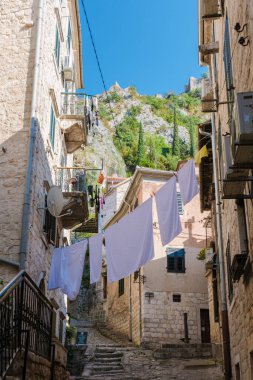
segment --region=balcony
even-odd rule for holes
[[[199,51],[203,56],[218,53],[219,51],[219,43],[217,42],[211,42],[209,43],[200,45],[199,47]]]
[[[60,187],[62,190],[65,203],[59,219],[64,229],[72,229],[78,225],[83,224],[87,220],[89,215],[88,208],[88,199],[86,189],[86,179],[85,174],[83,170],[74,170],[71,168],[58,168],[56,176],[56,185]]]
[[[73,153],[83,145],[87,143],[88,126],[86,117],[85,94],[73,93],[62,93],[60,115],[62,131],[63,132],[67,151],[69,154]]]
[[[213,112],[217,112],[217,107],[218,99],[217,99],[215,86],[214,86],[209,78],[205,78],[202,82],[202,94],[201,98],[202,106],[202,112],[206,112],[209,113]]]

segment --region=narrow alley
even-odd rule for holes
[[[114,333],[114,340],[107,338],[102,335],[94,328],[85,328],[88,333],[87,347],[82,374],[76,376],[72,376],[70,380],[109,380],[122,379],[137,380],[146,379],[177,380],[223,380],[222,370],[219,364],[212,359],[209,352],[205,353],[206,357],[190,359],[184,359],[185,353],[182,349],[175,354],[179,357],[175,357],[168,359],[162,359],[163,356],[169,355],[169,349],[153,351],[148,349],[138,348],[118,337]]]

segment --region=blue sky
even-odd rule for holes
[[[106,84],[108,89],[117,80],[122,87],[135,86],[140,93],[147,94],[165,93],[169,91],[182,92],[190,76],[200,77],[204,70],[198,66],[197,0],[183,0],[179,1],[171,0],[84,0]],[[84,80],[86,92],[92,94],[103,92],[103,88],[80,0],[79,1],[82,29]]]

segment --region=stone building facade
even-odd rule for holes
[[[199,170],[203,172],[202,187],[204,205],[203,209],[211,211],[215,245],[213,266],[208,268],[207,275],[209,287],[209,306],[212,311],[211,326],[211,335],[213,343],[222,342],[223,346],[226,379],[251,379],[253,375],[253,302],[252,251],[253,247],[252,188],[252,155],[253,129],[252,118],[253,96],[253,4],[251,0],[209,1],[199,0],[199,64],[209,66],[209,76],[204,84],[202,96],[202,104],[203,112],[212,112],[212,119],[209,123],[209,133],[212,133],[215,149],[212,150],[211,138],[206,136],[210,154],[213,158],[213,162],[202,161]],[[216,184],[217,188],[215,203],[212,190],[216,172],[217,176]],[[224,282],[225,298],[222,292],[223,277],[222,264],[224,264]],[[208,128],[208,123],[199,127],[204,133]],[[228,315],[228,327],[224,320],[224,314]],[[226,335],[227,327],[229,331],[228,339]],[[219,228],[219,216],[221,221],[221,228]],[[217,169],[213,163],[217,164]]]
[[[81,94],[78,98],[74,94],[77,89],[83,87],[82,77],[81,38],[78,4],[77,0],[13,0],[12,2],[2,1],[0,5],[1,24],[0,28],[1,46],[0,62],[2,77],[2,89],[0,97],[0,163],[1,167],[0,182],[0,203],[1,207],[0,224],[0,278],[5,286],[23,268],[55,306],[54,334],[63,344],[65,340],[65,320],[67,301],[61,290],[48,292],[47,285],[52,251],[54,247],[69,244],[69,230],[87,217],[87,206],[83,189],[76,191],[68,180],[76,174],[69,170],[61,169],[73,166],[73,153],[86,143],[86,127],[84,107],[85,101]],[[46,208],[46,197],[49,190],[54,184],[63,190],[64,202],[63,212],[68,215],[57,218],[52,217]],[[29,223],[24,230],[24,207],[29,202]],[[84,205],[81,209],[81,217],[74,207],[70,218],[67,211],[81,201]],[[21,241],[27,238],[28,243],[26,251],[21,253]],[[29,163],[32,168],[31,182],[27,184],[27,175]],[[35,135],[31,140],[31,132],[35,130]],[[24,199],[28,188],[28,201]]]
[[[127,278],[107,285],[107,323],[115,331],[122,333],[136,344],[154,348],[159,346],[163,343],[179,344],[188,338],[191,343],[210,342],[207,288],[204,263],[196,258],[201,249],[205,248],[210,236],[210,231],[204,227],[204,217],[199,210],[199,196],[195,197],[189,205],[183,207],[181,202],[180,193],[177,194],[181,212],[181,220],[183,229],[182,233],[167,246],[163,247],[161,242],[156,211],[154,207],[154,236],[155,256],[153,260],[138,271]],[[104,227],[106,228],[119,220],[131,210],[141,204],[170,179],[174,173],[144,168],[137,168],[118,210]],[[169,258],[174,257],[175,252],[180,252],[183,256],[184,268],[169,267]],[[188,327],[188,333],[184,330]]]

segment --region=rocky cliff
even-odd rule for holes
[[[88,167],[100,167],[103,158],[107,175],[115,175],[124,176],[134,170],[135,164],[154,167],[158,169],[172,169],[178,159],[188,157],[194,153],[196,142],[196,127],[201,118],[199,94],[197,92],[179,95],[171,94],[164,96],[159,95],[153,96],[140,95],[134,87],[121,88],[117,82],[108,92],[97,96],[99,105],[99,125],[94,125],[89,136],[88,146],[76,157],[76,161],[84,163]],[[141,154],[140,144],[141,132],[144,146]],[[175,142],[179,144],[178,151],[173,151]],[[176,132],[178,141],[174,141]]]

